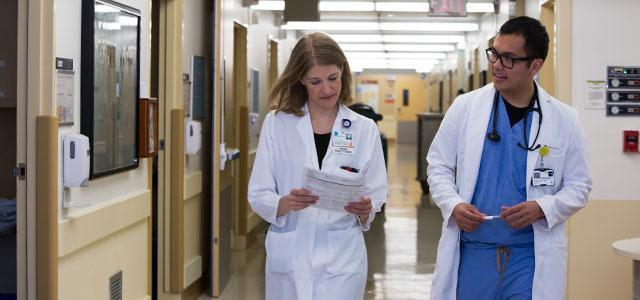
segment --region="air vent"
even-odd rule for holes
[[[110,277],[109,280],[109,284],[110,300],[122,300],[122,271],[120,271]]]

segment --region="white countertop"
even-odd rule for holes
[[[640,260],[640,238],[635,238],[631,239],[620,240],[613,242],[612,246],[615,253],[622,256],[630,258],[634,260]]]

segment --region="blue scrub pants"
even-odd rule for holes
[[[525,246],[505,246],[498,248],[492,245],[461,242],[460,251],[460,261],[458,273],[457,300],[511,300],[532,299],[532,286],[535,267],[535,257],[533,243]]]

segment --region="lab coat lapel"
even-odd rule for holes
[[[334,151],[333,140],[334,136],[333,133],[346,130],[345,128],[342,128],[342,120],[347,119],[351,121],[351,125],[350,128],[354,128],[354,123],[356,118],[354,117],[353,113],[350,113],[346,106],[340,104],[338,112],[332,128],[332,135],[327,151],[323,160],[323,166],[328,166],[326,168],[333,167],[331,158],[332,159],[335,154]],[[357,147],[358,140],[355,140],[354,143]]]
[[[487,88],[473,99],[472,99],[470,115],[466,132],[467,136],[462,160],[466,160],[465,166],[469,176],[465,176],[465,180],[464,184],[461,188],[461,195],[464,201],[470,202],[473,195],[474,188],[476,183],[483,150],[484,142],[486,138],[488,122],[489,122],[494,99],[495,89],[491,88]]]
[[[299,136],[303,143],[304,149],[300,149],[305,153],[305,165],[319,170],[319,163],[317,158],[314,137],[310,117],[308,110],[308,106],[306,104],[303,108],[304,115],[299,118],[297,125],[297,131]]]
[[[549,95],[537,84],[536,85],[541,109],[543,117],[538,140],[536,144],[544,145],[549,144],[549,139],[553,137],[549,135],[550,131],[548,128],[551,123],[550,116],[552,115],[549,110],[551,108],[550,104],[551,100]],[[527,161],[526,180],[527,192],[531,184],[531,178],[539,156],[539,149],[534,151],[528,151]],[[529,143],[532,143],[538,130],[540,114],[534,112],[532,115],[531,125],[529,135]]]

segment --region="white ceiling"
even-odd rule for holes
[[[464,47],[466,33],[478,31],[482,14],[495,12],[497,8],[496,2],[488,0],[468,0],[467,6],[468,14],[463,17],[432,17],[427,13],[429,0],[380,0],[338,1],[320,0],[320,22],[290,22],[283,25],[283,29],[307,32],[320,31],[330,34],[343,48],[353,70],[361,71],[365,68],[415,69],[419,72],[428,72],[450,53]],[[250,9],[261,11],[266,7],[278,17],[283,17],[284,1],[267,1],[261,0],[257,6],[253,5]],[[423,11],[388,11],[391,10],[411,10],[417,7]],[[345,11],[348,9],[371,10],[369,11]]]

